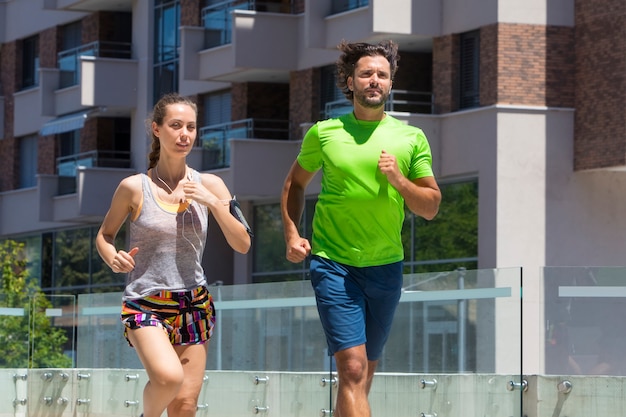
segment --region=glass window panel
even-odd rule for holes
[[[33,187],[37,185],[37,181],[36,177],[37,173],[37,161],[38,139],[37,135],[33,135],[22,138],[19,142],[20,148],[20,188]]]
[[[439,212],[433,220],[428,221],[414,215],[411,222],[405,221],[405,226],[413,226],[414,234],[412,256],[408,259],[415,264],[414,272],[441,271],[452,270],[462,267],[469,269],[475,269],[477,265],[478,243],[478,183],[474,181],[440,185],[443,197]],[[408,235],[403,232],[403,240]]]
[[[94,237],[91,228],[84,228],[59,231],[55,233],[54,244],[54,255],[53,278],[55,287],[62,287],[75,289],[88,288],[90,281],[90,262],[91,247]]]
[[[178,59],[179,36],[180,6],[178,1],[169,2],[158,4],[155,9],[155,63],[160,63]]]
[[[209,94],[204,97],[204,125],[208,126],[231,122],[231,92],[229,91]]]
[[[38,85],[39,65],[39,40],[37,35],[23,40],[22,45],[22,88],[26,88]]]
[[[460,43],[460,108],[470,108],[479,106],[479,96],[480,92],[479,77],[479,63],[480,65],[479,48],[480,41],[479,30],[461,34]]]
[[[106,263],[102,259],[99,254],[96,247],[95,242],[92,242],[90,253],[91,277],[91,286],[89,292],[98,293],[120,291],[124,289],[125,283],[125,274],[115,274]],[[114,243],[116,248],[121,249],[127,248],[127,241],[126,236],[127,224],[125,223],[120,229],[117,235]],[[91,234],[96,237],[99,227],[94,227]]]

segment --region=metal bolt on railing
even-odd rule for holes
[[[53,374],[50,372],[46,372],[42,374],[41,375],[41,379],[45,381],[49,381],[53,379]]]
[[[13,404],[14,407],[17,407],[19,405],[26,405],[27,403],[27,399],[25,398],[21,399],[14,399]]]
[[[333,415],[333,411],[331,410],[325,409],[321,409],[320,412],[320,417],[331,416]]]
[[[256,414],[263,413],[267,413],[269,410],[269,406],[256,406],[253,408],[253,412]]]
[[[139,379],[139,375],[137,374],[126,374],[125,377],[125,379],[127,382],[133,380],[137,380]]]
[[[25,381],[27,380],[28,376],[28,374],[14,374],[13,377],[14,381],[20,380]]]
[[[65,381],[69,380],[69,374],[65,372],[60,372],[57,375],[59,376],[57,377],[63,381]]]
[[[43,397],[41,401],[42,403],[43,404],[47,406],[51,406],[53,403],[54,402],[52,397]]]
[[[78,373],[77,375],[77,379],[79,380],[83,380],[83,379],[87,380],[90,379],[91,375],[90,373]]]
[[[433,378],[434,379],[430,380],[421,379],[419,384],[421,389],[429,388],[436,389],[437,385],[437,380]]]
[[[522,380],[519,384],[513,381],[509,381],[507,384],[507,390],[509,391],[520,390],[525,392],[528,388],[528,383],[526,380]]]
[[[139,405],[139,401],[135,400],[125,400],[124,402],[124,406],[128,408],[128,407],[132,407],[137,406]]]
[[[78,406],[84,405],[88,405],[89,404],[91,400],[89,399],[78,399],[77,398],[76,403]]]
[[[420,417],[437,417],[437,413],[434,412],[430,414],[422,413],[421,412]]]
[[[573,386],[571,382],[567,380],[563,380],[557,384],[557,388],[558,392],[565,394],[569,394],[572,390]]]
[[[269,382],[269,377],[266,376],[264,377],[255,376],[254,379],[254,384],[257,385],[262,383],[263,384],[268,384]]]
[[[332,377],[334,378],[321,378],[320,383],[321,386],[324,387],[329,383],[330,383],[334,386],[336,386],[338,381],[336,377]]]
[[[64,397],[59,397],[57,400],[57,405],[65,405],[69,402],[68,398]]]
[[[210,404],[205,403],[203,404],[198,404],[197,406],[197,410],[201,410],[208,409],[209,405]]]

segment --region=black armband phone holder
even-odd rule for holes
[[[240,206],[237,201],[235,196],[232,197],[234,198],[230,200],[230,212],[238,221],[244,225],[248,234],[253,238],[253,233],[247,221],[244,216]]]

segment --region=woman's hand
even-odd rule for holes
[[[139,250],[136,246],[128,252],[121,250],[117,252],[110,265],[113,272],[118,273],[127,273],[133,270],[135,266],[135,262],[134,257]]]

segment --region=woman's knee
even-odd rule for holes
[[[157,372],[154,372],[150,377],[150,383],[155,386],[166,389],[176,392],[180,389],[184,381],[184,373],[182,367],[170,366],[172,367],[163,368]]]

